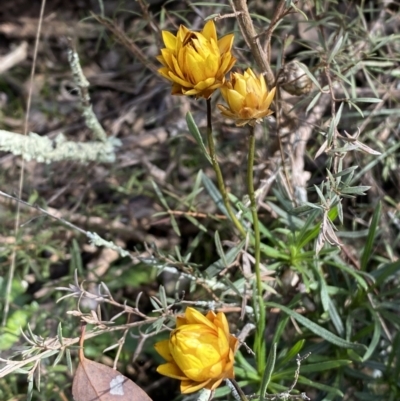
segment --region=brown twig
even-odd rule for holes
[[[147,68],[155,74],[158,75],[158,68],[150,61],[148,56],[144,54],[140,48],[130,39],[122,29],[117,26],[111,21],[98,15],[91,13],[92,17],[102,25],[112,32],[116,39],[120,43],[128,49],[134,56],[138,58],[141,63]]]

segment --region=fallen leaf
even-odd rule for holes
[[[80,362],[74,377],[72,388],[73,397],[75,401],[153,401],[139,386],[116,370],[104,365],[85,358],[83,350],[84,335],[85,331],[85,326],[83,326],[80,342],[80,347],[79,358]]]
[[[152,401],[150,397],[137,385],[119,372],[105,365],[84,358],[79,364],[74,379],[72,389],[72,393],[75,401],[148,401]]]

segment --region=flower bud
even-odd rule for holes
[[[258,78],[249,67],[243,74],[235,72],[231,74],[231,79],[221,87],[221,92],[224,99],[228,105],[228,107],[219,104],[217,105],[223,115],[235,120],[237,126],[242,126],[247,124],[254,125],[268,115],[272,114],[272,110],[269,109],[275,94],[275,87],[269,92],[262,74]]]

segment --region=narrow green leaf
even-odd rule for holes
[[[355,166],[354,166],[344,169],[341,171],[335,174],[333,174],[333,177],[338,178],[336,177],[341,177],[345,175],[349,175],[355,171],[358,167],[357,165]]]
[[[260,401],[262,401],[264,396],[266,393],[269,384],[271,379],[272,374],[274,370],[276,358],[277,345],[275,342],[272,346],[268,356],[266,367],[263,376],[260,388]]]
[[[189,111],[186,115],[186,120],[188,127],[189,131],[192,135],[196,141],[200,148],[200,149],[205,157],[206,157],[210,164],[212,164],[211,159],[205,146],[200,132],[190,112]]]
[[[281,310],[298,321],[300,323],[306,327],[312,332],[317,335],[329,342],[340,347],[344,348],[348,348],[360,351],[365,350],[365,346],[361,344],[352,343],[341,338],[330,332],[307,318],[288,308],[282,305],[272,302],[267,302],[264,304],[268,307],[277,308]]]
[[[370,273],[370,274],[376,278],[375,286],[379,286],[385,282],[387,278],[388,278],[396,274],[400,271],[400,260],[396,260],[398,261],[384,265],[378,269]]]
[[[66,348],[66,360],[68,369],[71,375],[72,375],[73,369],[71,356],[70,349],[68,348]]]
[[[326,205],[327,203],[325,198],[321,190],[318,186],[314,185],[314,189],[316,190],[317,194],[320,199],[322,204]]]
[[[323,91],[322,90],[319,83],[315,77],[304,64],[300,63],[297,63],[297,64],[305,73],[311,80],[316,86],[317,87],[319,91]]]
[[[219,191],[212,181],[207,176],[203,171],[202,174],[202,181],[207,191],[215,203],[222,213],[230,219],[230,217],[224,205],[221,193]]]
[[[354,102],[348,101],[349,106],[350,106],[354,107],[361,116],[362,117],[364,118],[364,114],[363,112]]]
[[[299,376],[298,382],[318,389],[328,393],[332,393],[335,394],[340,397],[344,397],[344,394],[337,388],[316,382],[308,379],[303,376]]]
[[[170,214],[171,223],[172,227],[176,234],[180,237],[181,235],[177,222],[174,215],[172,214]]]
[[[305,343],[305,340],[303,339],[295,343],[295,344],[287,353],[282,360],[278,362],[277,367],[278,368],[281,366],[283,366],[291,360],[300,353]]]
[[[345,333],[344,326],[336,307],[332,300],[333,299],[329,299],[329,314],[338,334],[342,337]]]
[[[381,202],[378,202],[377,206],[374,211],[374,212],[369,229],[368,235],[366,239],[365,246],[361,258],[361,265],[360,267],[362,271],[366,270],[368,263],[373,252],[373,245],[377,228],[379,222],[382,206]]]
[[[57,336],[59,341],[61,345],[64,345],[63,341],[62,326],[60,321],[57,328]]]
[[[341,194],[361,195],[365,195],[365,191],[367,191],[372,187],[368,186],[360,186],[356,187],[347,187],[340,190]]]
[[[205,232],[207,232],[207,228],[203,225],[196,219],[192,216],[184,214],[183,216],[195,226],[199,228],[201,230]]]
[[[258,381],[260,380],[260,377],[257,371],[254,366],[249,363],[247,359],[243,356],[242,352],[238,351],[235,355],[235,358],[238,364],[238,366],[242,367],[243,369],[251,374],[251,377]]]
[[[357,102],[374,103],[378,103],[382,102],[382,99],[369,97],[365,97],[363,98],[355,98],[349,99],[350,101],[355,103]]]
[[[322,94],[322,92],[317,92],[316,96],[314,97],[307,107],[306,112],[307,115],[309,111],[312,110],[315,105],[318,101]]]
[[[166,312],[168,309],[168,305],[166,293],[165,288],[163,285],[160,285],[159,288],[159,298],[163,308]]]
[[[56,366],[60,361],[62,358],[64,354],[65,348],[61,349],[56,358],[54,361],[52,366]]]
[[[220,240],[219,232],[217,231],[215,231],[214,239],[216,247],[217,252],[220,258],[222,263],[225,268],[229,266],[228,265],[223,248],[222,244]]]
[[[160,201],[164,207],[168,210],[169,210],[169,207],[165,198],[158,186],[153,179],[151,182],[153,186],[155,192]]]
[[[333,263],[327,262],[327,263],[344,271],[355,279],[360,286],[366,291],[368,291],[368,285],[366,281],[365,281],[363,277],[365,273],[361,272],[357,271],[359,270],[352,269],[344,264],[338,263]]]
[[[350,360],[334,360],[330,361],[313,363],[301,366],[301,374],[307,373],[320,372],[324,371],[338,368],[349,365],[353,362]],[[278,380],[285,377],[285,376],[289,376],[293,374],[295,370],[293,367],[289,369],[285,369],[278,373],[273,375],[274,380]]]
[[[334,58],[340,49],[342,45],[344,38],[342,34],[338,39],[329,56],[328,61],[328,63],[329,65]]]
[[[242,240],[237,246],[233,247],[230,249],[228,251],[225,255],[225,263],[220,259],[212,264],[206,268],[205,272],[208,277],[211,278],[215,276],[228,265],[232,263],[236,258],[243,248],[245,244],[245,240]]]
[[[343,110],[344,103],[342,102],[339,107],[338,111],[337,111],[334,119],[334,123],[335,127],[338,125],[341,119],[341,117]]]
[[[370,358],[374,352],[380,340],[381,336],[381,325],[379,320],[375,311],[371,310],[371,312],[374,318],[374,323],[373,321],[374,326],[374,330],[370,345],[368,347],[366,352],[362,358],[363,363],[364,362]]]

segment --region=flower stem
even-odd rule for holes
[[[258,370],[261,375],[263,373],[265,366],[265,344],[264,340],[265,322],[265,313],[262,295],[262,286],[260,264],[260,231],[254,187],[254,181],[253,172],[255,152],[255,137],[254,126],[249,125],[249,144],[247,170],[247,182],[250,201],[250,207],[252,216],[254,235],[255,263],[256,286],[257,294],[258,313],[257,326],[255,338],[255,350]]]
[[[207,98],[207,139],[209,148],[209,152],[213,167],[216,174],[217,182],[220,193],[221,193],[224,205],[231,219],[235,226],[239,231],[242,237],[244,238],[246,237],[246,233],[242,225],[234,213],[231,207],[227,192],[225,186],[221,170],[217,160],[217,156],[216,155],[212,129],[211,110],[211,98]]]

